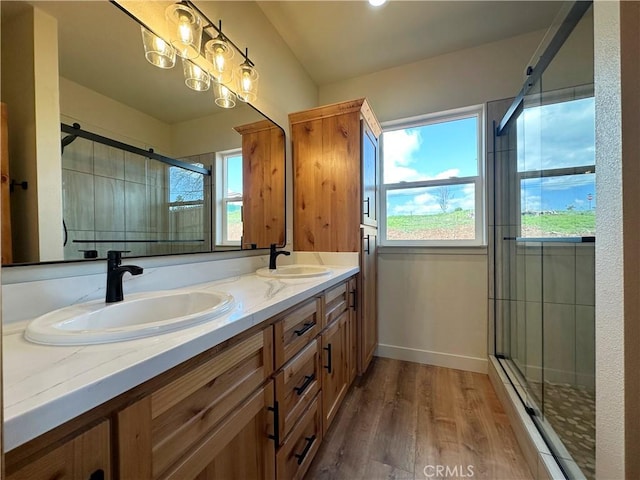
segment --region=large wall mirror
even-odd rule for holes
[[[231,110],[217,106],[211,89],[199,93],[186,87],[180,58],[173,69],[160,69],[145,61],[140,25],[111,2],[2,2],[2,91],[3,117],[8,133],[8,155],[3,156],[3,173],[8,169],[11,193],[4,193],[11,207],[3,217],[3,265],[104,258],[108,250],[128,250],[128,256],[156,255],[265,248],[274,243],[282,245],[285,239],[285,131],[250,105],[238,100]]]

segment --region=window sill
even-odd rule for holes
[[[465,246],[378,246],[378,254],[413,254],[436,255],[487,255],[488,251],[488,247],[486,245],[478,246]]]

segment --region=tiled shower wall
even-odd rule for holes
[[[514,361],[529,381],[535,384],[541,381],[544,367],[544,381],[582,385],[594,388],[595,366],[594,299],[595,295],[594,244],[516,243],[514,238],[519,236],[519,213],[509,208],[517,197],[517,182],[512,181],[516,166],[516,132],[493,141],[493,119],[498,123],[511,103],[511,99],[487,103],[487,168],[489,239],[489,319],[495,318],[495,322],[490,321],[490,352],[501,353]]]
[[[63,209],[68,238],[64,251],[65,260],[84,258],[82,250],[98,250],[98,257],[105,258],[107,250],[130,250],[129,256],[210,251],[210,214],[210,187],[211,177],[204,176],[204,206],[170,206],[169,166],[160,162],[82,138],[78,138],[65,148],[62,158],[63,176]],[[211,166],[212,162],[211,155],[190,157],[184,161]],[[115,240],[111,243],[96,243],[95,240]],[[144,240],[140,244],[130,240]]]

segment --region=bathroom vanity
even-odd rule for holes
[[[12,361],[41,349],[40,368],[26,369],[24,384],[31,373],[59,376],[60,384],[24,400],[24,412],[7,419],[9,449],[6,455],[7,479],[169,479],[259,478],[298,479],[305,474],[355,375],[357,359],[356,267],[332,267],[330,276],[290,280],[249,275],[189,287],[205,291],[214,289],[232,294],[237,304],[233,311],[215,320],[177,332],[120,343],[79,347],[32,346],[16,335],[5,342],[5,353]],[[56,421],[56,427],[31,439],[28,432],[36,423]],[[91,375],[81,361],[93,353],[100,358]],[[8,391],[7,406],[15,405],[20,382],[14,379],[17,389]],[[104,402],[87,409],[96,392],[104,396]],[[46,355],[58,350],[58,362],[44,361]]]

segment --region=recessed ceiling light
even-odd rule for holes
[[[383,5],[388,0],[368,0],[370,5],[375,7]]]

